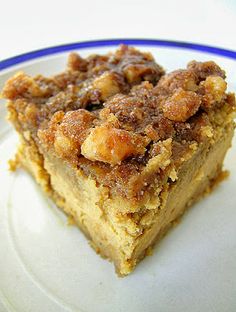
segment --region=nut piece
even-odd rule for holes
[[[78,54],[74,52],[72,52],[71,54],[70,52],[68,59],[68,63],[67,65],[69,70],[76,71],[86,71],[88,63],[86,59],[84,59]]]
[[[124,130],[113,128],[108,125],[102,125],[94,128],[84,142],[81,147],[81,154],[85,157],[93,161],[97,160],[108,163],[112,165],[120,164],[122,160],[132,155],[142,154],[146,151],[145,146],[149,143],[146,139],[139,135],[130,133],[130,132]]]
[[[227,88],[227,84],[224,79],[219,76],[208,76],[204,82],[203,82],[206,92],[206,94],[210,93],[212,96],[214,100],[214,101],[219,102],[221,101],[224,95]]]
[[[99,90],[101,94],[101,100],[105,101],[107,98],[115,94],[120,92],[120,88],[115,73],[108,72],[104,72],[101,76],[97,77],[93,82],[93,87]]]
[[[220,68],[214,61],[208,61],[204,62],[190,61],[192,62],[188,63],[187,69],[191,71],[195,74],[199,81],[205,80],[208,76],[213,76],[211,75],[217,76],[221,76],[219,77],[225,78],[225,71]]]
[[[125,67],[123,70],[125,77],[130,84],[136,83],[140,83],[143,80],[148,80],[152,81],[153,79],[155,82],[155,77],[158,77],[159,72],[159,70],[161,74],[161,69],[153,64],[151,63],[150,65],[146,64],[130,64],[126,66]]]
[[[93,114],[83,109],[80,109],[76,111],[70,111],[66,113],[59,111],[54,114],[46,129],[39,129],[38,136],[42,143],[44,143],[47,148],[53,145],[56,153],[58,156],[76,163],[77,157],[80,153],[80,148],[87,135],[95,117]]]
[[[162,77],[156,86],[154,90],[154,93],[159,94],[170,94],[174,92],[176,90],[180,88],[187,91],[196,91],[198,87],[196,81],[197,83],[196,75],[192,72],[188,70],[177,70],[162,76]]]
[[[201,102],[201,100],[199,96],[195,93],[191,91],[185,91],[181,89],[178,89],[175,93],[164,102],[162,108],[163,108],[164,116],[169,119],[173,121],[185,122],[185,121],[196,113],[200,106]]]
[[[12,77],[7,81],[3,89],[2,94],[3,97],[12,100],[16,99],[16,98],[21,96],[26,97],[30,95],[30,96],[37,97],[43,96],[45,93],[45,91],[41,89],[35,80],[31,77],[22,72],[18,72]]]

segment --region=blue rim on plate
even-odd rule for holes
[[[107,39],[101,40],[87,41],[72,43],[50,47],[26,53],[16,56],[0,61],[0,71],[21,63],[38,58],[63,52],[82,49],[87,48],[92,48],[108,46],[115,46],[123,43],[129,45],[143,46],[147,45],[152,46],[166,47],[181,48],[203,52],[217,55],[222,56],[236,60],[236,51],[205,45],[193,43],[177,41],[166,40],[146,39]]]

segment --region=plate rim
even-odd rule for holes
[[[123,44],[139,46],[149,46],[160,47],[177,48],[191,50],[213,54],[236,60],[236,51],[219,47],[197,43],[191,42],[172,40],[159,39],[125,38],[118,38],[114,39],[100,39],[96,40],[80,41],[76,42],[57,45],[31,51],[8,58],[0,61],[0,72],[3,70],[28,61],[37,59],[46,56],[57,54],[64,52],[75,50],[81,50],[87,48],[107,47],[112,46],[116,46],[120,44]]]

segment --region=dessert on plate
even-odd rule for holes
[[[15,165],[20,165],[30,172],[42,188],[55,203],[69,215],[86,235],[97,252],[114,262],[117,273],[122,276],[128,275],[153,246],[183,213],[186,209],[210,190],[222,175],[222,165],[226,152],[231,145],[234,129],[233,115],[235,111],[235,95],[226,91],[225,71],[212,61],[204,62],[191,61],[186,68],[167,73],[155,61],[150,53],[145,53],[123,45],[114,52],[103,55],[93,55],[83,58],[76,53],[69,54],[67,69],[62,73],[49,78],[40,75],[31,77],[22,72],[18,72],[6,82],[1,95],[8,100],[7,106],[10,120],[19,134],[21,142],[15,160]]]

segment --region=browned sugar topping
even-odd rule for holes
[[[164,74],[163,70],[154,60],[151,54],[141,52],[131,47],[121,46],[117,51],[104,55],[91,55],[85,59],[75,53],[70,54],[66,71],[51,78],[40,76],[32,78],[23,73],[19,73],[8,80],[2,92],[2,96],[10,100],[9,109],[17,112],[17,119],[21,130],[30,130],[33,139],[46,149],[50,148],[58,156],[74,165],[79,167],[87,174],[93,175],[105,185],[114,186],[124,185],[132,175],[138,175],[150,160],[161,153],[162,145],[169,139],[171,159],[175,161],[187,150],[192,143],[204,141],[210,135],[215,122],[213,117],[216,110],[225,109],[232,110],[235,104],[234,96],[226,93],[225,72],[213,62],[199,62],[193,61],[188,64],[187,68]]]

